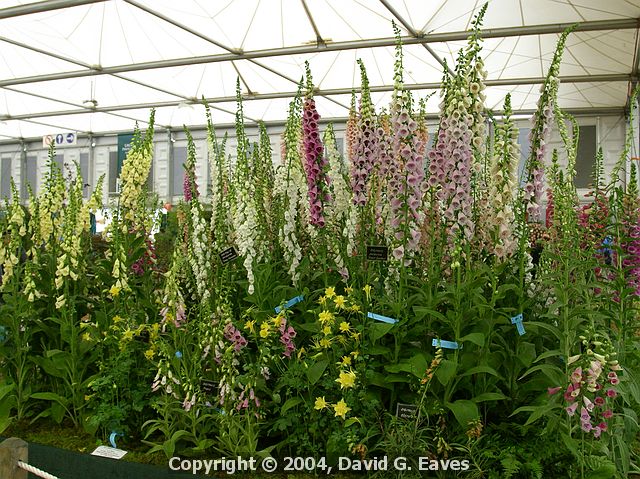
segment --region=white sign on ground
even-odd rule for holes
[[[110,458],[115,459],[121,459],[128,452],[117,448],[105,446],[99,446],[90,454],[93,455]]]

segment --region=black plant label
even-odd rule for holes
[[[219,256],[223,264],[226,264],[238,258],[238,254],[234,247],[232,246],[228,248],[219,253]]]
[[[367,260],[374,261],[388,261],[388,246],[378,246],[368,245],[366,253],[367,257]]]
[[[212,380],[202,379],[200,382],[201,391],[210,394],[214,394],[216,391],[218,386],[216,382]]]
[[[397,403],[396,413],[396,417],[403,419],[412,419],[416,417],[418,412],[418,405],[409,404]]]

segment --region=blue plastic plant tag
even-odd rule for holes
[[[390,324],[394,324],[398,322],[398,320],[396,319],[381,315],[369,312],[367,315],[368,318]]]
[[[433,338],[432,342],[432,346],[436,347],[440,347],[446,349],[462,349],[458,344],[457,342],[443,340],[435,338]]]
[[[113,448],[117,448],[116,443],[115,441],[117,436],[125,437],[124,436],[124,434],[120,433],[118,433],[114,431],[113,433],[112,431],[109,437],[109,441],[111,445]]]
[[[0,326],[0,342],[4,342],[6,339],[6,327],[4,326]]]
[[[283,307],[278,306],[274,309],[277,314],[281,312],[284,308],[285,309],[289,308],[302,301],[303,301],[304,297],[303,295],[299,295],[289,300],[285,303]]]
[[[516,325],[519,335],[524,335],[526,331],[525,330],[523,323],[523,314],[521,313],[511,318],[511,323],[515,325]]]

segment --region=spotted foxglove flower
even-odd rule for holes
[[[304,221],[305,209],[308,205],[306,187],[306,182],[302,168],[300,147],[301,131],[301,103],[299,95],[290,103],[289,114],[284,134],[285,144],[285,163],[276,174],[276,193],[281,199],[284,211],[282,227],[279,232],[279,240],[283,250],[283,255],[288,273],[295,285],[299,279],[299,267],[302,257],[302,252],[299,239],[303,228],[308,224]]]
[[[309,219],[311,225],[320,228],[324,227],[326,222],[324,212],[325,204],[331,201],[329,190],[327,171],[329,166],[324,154],[324,148],[320,136],[318,125],[320,116],[317,111],[313,97],[313,85],[308,61],[306,65],[307,85],[307,94],[303,104],[302,127],[302,135],[304,152],[303,161],[307,182],[309,205]]]
[[[326,237],[337,268],[344,279],[348,279],[349,273],[346,267],[344,255],[349,249],[354,250],[355,226],[350,220],[351,210],[355,209],[351,202],[351,197],[346,178],[347,173],[342,158],[337,149],[335,136],[332,125],[329,124],[323,136],[323,141],[326,147],[329,166],[328,177],[332,200],[327,207],[327,217],[330,234]],[[347,244],[345,249],[343,236],[346,240]]]
[[[515,181],[515,172],[520,156],[519,147],[517,142],[518,131],[511,119],[511,106],[510,95],[507,95],[505,101],[503,123],[497,127],[494,151],[494,155],[491,167],[490,186],[490,193],[489,197],[492,202],[493,235],[494,254],[501,261],[513,254],[517,246],[513,228],[515,217],[513,209]]]
[[[394,90],[391,108],[391,122],[393,134],[392,152],[393,158],[389,168],[387,187],[387,194],[389,202],[389,230],[393,232],[392,241],[392,256],[399,262],[407,262],[418,249],[421,236],[422,213],[422,189],[424,178],[424,156],[420,154],[424,147],[418,137],[418,124],[413,117],[410,92],[404,89],[403,83],[402,47],[399,29],[394,25],[397,39],[396,46],[396,58],[394,70]]]
[[[152,216],[147,213],[145,206],[145,185],[150,172],[153,156],[153,142],[155,110],[152,110],[147,131],[144,138],[136,125],[131,147],[123,164],[120,176],[122,187],[119,201],[124,221],[122,225],[125,232],[131,229],[146,231],[151,229]]]
[[[540,216],[540,209],[544,188],[544,175],[546,159],[548,152],[548,146],[554,121],[554,113],[559,85],[559,69],[567,37],[571,30],[567,30],[560,36],[553,59],[541,90],[541,94],[538,101],[538,107],[532,118],[532,127],[529,138],[531,146],[531,152],[526,167],[527,183],[525,187],[524,200],[527,205],[527,214],[530,221],[538,221]]]
[[[353,195],[353,204],[359,207],[363,207],[367,204],[369,183],[369,179],[374,163],[375,141],[375,121],[374,110],[370,94],[368,80],[363,62],[359,58],[358,62],[360,66],[362,86],[359,114],[357,118],[355,138],[353,144],[353,156],[351,159],[351,187]]]

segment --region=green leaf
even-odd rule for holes
[[[304,402],[302,398],[298,397],[292,397],[294,398],[289,398],[283,405],[281,408],[280,414],[283,415],[290,409],[294,407],[303,402]]]
[[[329,363],[329,360],[320,360],[312,365],[307,371],[307,377],[311,385],[316,384],[323,374]]]
[[[457,362],[450,360],[443,360],[438,367],[435,373],[435,375],[443,386],[446,386],[452,379],[455,375],[457,370]]]
[[[60,404],[66,407],[69,402],[68,399],[55,393],[51,392],[38,392],[31,394],[31,398],[35,399],[39,399],[58,402]]]
[[[471,342],[481,347],[483,347],[485,343],[485,336],[484,334],[479,332],[474,332],[476,333],[471,333],[465,336],[460,339],[461,342]]]
[[[541,364],[532,367],[525,372],[519,379],[520,380],[533,373],[533,372],[540,371],[544,374],[551,379],[554,384],[561,384],[564,373],[561,369],[556,366],[549,364]]]
[[[521,362],[525,368],[529,368],[536,358],[536,348],[534,344],[526,342],[522,342],[519,347],[518,358]]]
[[[351,418],[350,418],[345,421],[343,427],[346,428],[347,428],[356,423],[362,425],[362,423],[359,418],[355,417]]]
[[[369,355],[383,355],[388,354],[391,352],[390,348],[378,345],[374,345],[372,346],[367,348],[366,350],[366,354]]]
[[[508,399],[508,397],[501,393],[495,392],[487,392],[478,395],[471,400],[476,403],[490,401],[498,401]]]
[[[386,334],[389,333],[394,326],[394,324],[382,323],[375,323],[370,326],[370,336],[372,343],[378,340]]]
[[[466,429],[470,422],[479,418],[479,413],[477,405],[473,401],[467,400],[458,400],[452,403],[446,403],[446,407],[452,411],[458,422],[462,427]]]
[[[484,373],[494,375],[492,376],[500,377],[499,373],[494,369],[489,366],[484,365],[480,366],[477,366],[469,369],[460,375],[460,377],[464,377],[476,374]]]
[[[551,405],[547,404],[542,406],[524,406],[516,409],[510,416],[510,417],[523,412],[532,412],[525,424],[526,427],[541,418],[542,416],[555,409],[563,407],[559,405]]]
[[[563,333],[556,327],[552,325],[541,322],[529,321],[525,323],[527,327],[534,327],[538,327],[546,330],[550,332],[561,342],[563,338]]]
[[[539,362],[543,360],[544,359],[551,357],[559,357],[563,356],[563,353],[559,350],[548,350],[550,351],[546,351],[538,356],[535,361],[535,362]]]
[[[423,354],[417,354],[410,359],[401,361],[397,364],[393,365],[385,366],[385,370],[391,373],[407,372],[415,375],[416,377],[421,378],[428,367],[428,363]]]
[[[430,316],[437,319],[441,321],[446,321],[445,316],[441,313],[432,309],[426,307],[420,306],[415,306],[413,309],[415,314],[421,319],[426,316]]]
[[[585,479],[613,479],[616,475],[616,469],[615,464],[609,461],[604,462],[597,467],[597,468],[588,473],[585,477]]]

